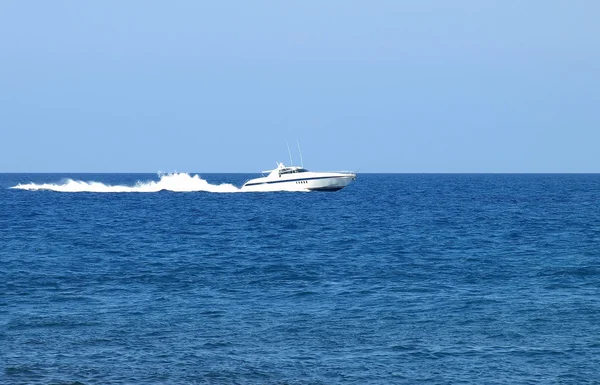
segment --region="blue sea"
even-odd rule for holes
[[[408,174],[359,174],[355,183],[336,193],[242,193],[227,187],[227,193],[159,189],[155,192],[139,192],[162,177],[150,174],[0,174],[0,384],[549,384],[600,383],[600,175]],[[201,174],[208,187],[226,183],[238,187],[253,174]],[[49,189],[13,189],[17,186],[79,186],[83,192],[60,192]],[[113,186],[137,186],[137,192],[84,192],[106,190]]]

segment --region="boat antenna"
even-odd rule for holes
[[[304,168],[303,165],[303,160],[301,151],[300,146],[298,141],[297,139],[298,150],[299,148],[299,153],[301,160],[301,167]]]
[[[286,146],[287,144],[288,151],[290,158],[290,166],[293,166],[293,163],[290,149],[289,144],[286,140]]]

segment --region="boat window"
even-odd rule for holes
[[[308,170],[301,168],[287,168],[279,171],[279,175],[295,173],[299,173],[308,172]]]

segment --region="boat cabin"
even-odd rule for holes
[[[269,172],[268,176],[271,177],[277,177],[275,176],[281,177],[282,175],[308,172],[309,171],[301,167],[295,166],[286,167],[283,163],[278,163],[278,168],[274,169],[274,170],[262,172],[265,173]]]

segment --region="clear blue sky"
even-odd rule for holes
[[[440,0],[340,1],[318,0],[254,1],[47,1],[7,0],[0,2],[0,172],[256,172],[288,159],[285,141],[301,143],[306,167],[313,169],[358,169],[362,172],[600,172],[600,0],[501,0]]]

